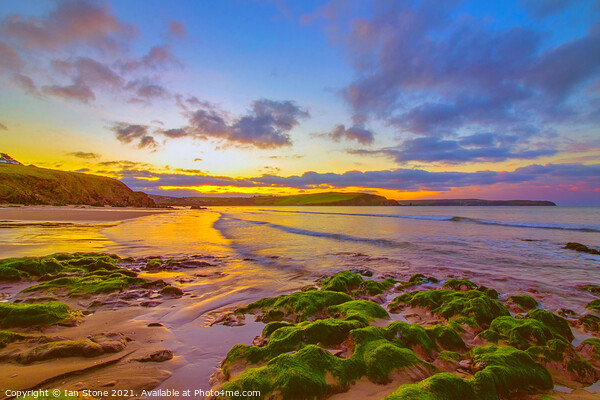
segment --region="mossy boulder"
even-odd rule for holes
[[[569,343],[575,338],[566,319],[548,311],[540,309],[536,309],[531,311],[527,314],[527,318],[535,319],[540,321],[550,327],[559,334]]]
[[[516,318],[509,316],[503,316],[495,319],[491,324],[489,329],[480,333],[479,337],[493,343],[503,342],[509,345],[525,350],[532,346],[545,346],[551,339],[559,339],[570,342],[573,338],[569,339],[563,335],[562,329],[557,329],[553,326],[534,318]],[[569,333],[572,334],[569,328]]]
[[[599,255],[600,251],[597,250],[589,247],[580,243],[574,242],[570,242],[566,244],[564,248],[576,251],[581,252],[597,255]]]
[[[0,260],[0,281],[12,281],[32,279],[37,279],[58,274],[81,274],[102,269],[109,270],[114,270],[119,268],[117,264],[127,261],[114,254],[92,253],[57,253],[43,257],[25,257],[4,259]]]
[[[410,368],[413,374],[424,377],[431,375],[437,369],[432,365],[424,362],[386,329],[373,327],[351,329],[344,342],[352,345],[354,351],[350,357],[344,359],[336,357],[326,350],[313,344],[302,345],[299,350],[290,354],[283,352],[272,359],[265,366],[247,369],[240,375],[223,386],[222,390],[261,390],[261,396],[268,398],[319,398],[344,389],[353,381],[365,376],[374,382],[381,383],[387,382],[392,371]],[[284,339],[289,343],[299,339],[290,340],[290,335],[297,335],[295,328],[304,327],[304,337],[310,336],[306,332],[307,328],[315,329],[315,323],[304,323],[293,326],[283,326],[271,333],[270,341]],[[349,327],[353,324],[360,324],[360,321],[335,321],[326,329],[337,329],[336,324],[340,327]],[[237,352],[248,349],[236,346],[230,353],[228,359],[235,348]],[[343,340],[343,332],[336,341]],[[318,338],[323,332],[312,337]],[[295,351],[290,346],[288,351]]]
[[[395,392],[384,398],[386,400],[497,400],[511,397],[516,394],[534,393],[551,389],[553,385],[551,377],[548,371],[535,362],[527,353],[511,347],[500,348],[492,346],[474,348],[471,352],[473,363],[479,369],[471,379],[464,379],[450,373],[445,372],[436,374],[416,384],[401,385]]]
[[[115,271],[107,275],[103,273],[98,275],[94,273],[86,275],[82,277],[63,277],[52,280],[27,288],[22,292],[47,291],[54,292],[62,290],[66,291],[69,296],[73,296],[85,294],[94,294],[116,292],[122,291],[133,286],[140,286],[150,281],[146,279],[129,276],[130,274],[119,271]]]
[[[453,278],[443,283],[442,288],[446,289],[450,289],[458,291],[461,290],[469,290],[474,289],[478,286],[477,285],[467,279],[461,279]]]
[[[277,320],[286,320],[294,322],[300,322],[316,316],[320,313],[326,313],[329,307],[353,300],[348,294],[332,291],[322,290],[324,291],[315,291],[297,292],[287,295],[261,299],[245,307],[240,308],[235,311],[238,313],[251,313],[260,312],[258,319],[267,322]]]
[[[472,362],[476,369],[481,368],[473,377],[472,384],[478,399],[492,399],[509,398],[513,395],[518,394],[535,393],[552,389],[553,383],[550,373],[533,359],[528,353],[512,347],[498,347],[489,345],[482,347],[476,347],[471,350]]]
[[[394,279],[388,278],[380,281],[368,280],[366,282],[360,274],[352,271],[347,270],[338,272],[320,282],[321,289],[324,290],[342,292],[359,296],[365,293],[373,296],[378,295],[393,287],[397,283]]]
[[[385,397],[384,400],[479,400],[470,382],[461,378],[454,374],[446,372],[442,372],[434,375],[418,383],[414,384],[401,385],[398,389],[391,394]]]
[[[360,288],[364,284],[364,280],[360,274],[354,273],[351,271],[341,271],[325,279],[320,283],[322,290],[326,290],[347,293],[351,291]]]
[[[586,384],[591,384],[597,381],[597,375],[593,366],[585,359],[580,356],[571,345],[559,339],[553,339],[548,342],[546,346],[533,346],[527,349],[527,353],[547,368],[555,371],[560,375],[565,376],[574,381]]]
[[[426,327],[423,327],[417,324],[400,321],[396,321],[384,327],[393,337],[396,337],[404,346],[409,348],[418,353],[424,353],[426,356],[431,357],[441,350],[466,350],[466,347],[460,335],[455,327],[440,324]]]
[[[576,350],[581,356],[592,364],[597,370],[598,374],[600,374],[600,339],[596,338],[588,338],[579,345]]]
[[[69,306],[61,302],[51,301],[51,302],[36,304],[26,304],[0,303],[0,328],[22,327],[41,326],[54,324],[68,320],[72,320],[79,317],[79,313],[70,308]]]
[[[508,301],[509,301],[517,305],[526,310],[529,310],[537,307],[539,303],[529,295],[513,295],[508,297]]]
[[[600,311],[600,299],[596,299],[586,305],[586,308],[592,310]]]
[[[350,331],[365,326],[362,322],[355,320],[346,321],[329,318],[311,322],[307,321],[296,324],[292,324],[277,322],[271,322],[263,329],[263,337],[268,339],[267,344],[263,347],[239,344],[234,346],[228,353],[222,366],[224,373],[228,376],[231,365],[239,361],[249,365],[256,364],[272,359],[281,354],[298,350],[303,347],[310,344],[320,344],[326,346],[334,346],[338,345],[348,338]]]
[[[356,320],[360,321],[367,326],[372,321],[376,319],[390,319],[389,315],[385,309],[375,302],[367,300],[353,300],[351,301],[345,302],[338,305],[330,306],[328,309],[329,314],[334,317],[349,320]]]
[[[388,308],[393,313],[399,311],[403,306],[407,304],[414,307],[423,307],[428,309],[433,313],[448,319],[455,317],[462,317],[460,321],[472,325],[487,326],[497,317],[505,315],[509,315],[509,311],[502,304],[486,295],[485,293],[471,290],[467,291],[441,290],[430,290],[428,291],[418,291],[405,293],[395,298]]]

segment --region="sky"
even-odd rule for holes
[[[550,200],[562,205],[600,205],[600,0],[508,0],[500,2],[475,0],[313,1],[258,0],[216,1],[0,0],[0,150],[27,165],[103,175],[119,179],[136,191],[173,196],[219,196],[278,195],[337,191],[373,193],[396,199],[461,198]]]

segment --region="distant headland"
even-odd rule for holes
[[[471,199],[437,199],[432,200],[414,200],[398,201],[399,206],[556,206],[555,202],[547,201],[523,200],[493,200]]]

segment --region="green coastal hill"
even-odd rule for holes
[[[231,206],[235,205],[244,206],[398,206],[397,202],[381,196],[362,193],[350,193],[329,192],[325,193],[292,195],[286,196],[265,196],[243,197],[172,197],[156,195],[149,195],[158,206],[220,206],[224,205]]]
[[[115,179],[95,175],[41,168],[21,165],[20,163],[2,162],[0,166],[0,203],[32,205],[43,204],[57,205],[76,204],[142,207],[155,207],[154,202],[145,193],[133,191],[123,183]]]
[[[400,206],[556,206],[556,204],[550,201],[519,200],[492,200],[470,199],[439,199],[437,200],[412,200],[400,201],[398,202]]]

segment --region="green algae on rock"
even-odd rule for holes
[[[24,304],[0,303],[0,328],[40,326],[49,325],[75,319],[79,317],[79,313],[63,303],[54,301],[38,304]]]
[[[515,392],[524,393],[533,393],[552,388],[553,384],[550,374],[526,353],[511,347],[503,347],[487,346],[474,348],[471,352],[473,359],[473,365],[481,369],[475,373],[472,378],[464,379],[447,372],[438,373],[418,383],[405,385],[401,385],[397,390],[385,398],[385,400],[496,400],[507,397]]]
[[[385,309],[375,302],[367,300],[350,300],[352,301],[345,302],[338,305],[331,306],[327,309],[330,315],[336,318],[341,318],[347,320],[358,320],[367,325],[372,321],[379,319],[390,319],[389,315]]]
[[[540,345],[545,346],[547,342],[553,339],[561,339],[569,342],[573,339],[573,335],[567,324],[565,331],[563,324],[547,324],[546,321],[555,321],[555,319],[544,314],[536,313],[535,316],[542,317],[544,321],[534,318],[529,315],[524,318],[516,318],[509,316],[501,316],[492,321],[489,329],[479,333],[479,337],[493,343],[504,342],[509,345],[525,350],[532,346]],[[535,310],[550,314],[549,312],[542,310]],[[555,316],[557,319],[562,317]]]
[[[586,305],[586,308],[592,310],[600,311],[600,299],[596,299]]]
[[[508,297],[508,300],[526,310],[532,309],[537,307],[539,303],[529,295],[524,295],[520,294],[522,295],[513,295]]]
[[[453,278],[443,283],[442,288],[446,289],[459,290],[468,290],[473,289],[477,287],[477,285],[467,279],[461,279]]]
[[[402,294],[394,299],[388,308],[393,313],[398,311],[405,304],[415,307],[422,307],[427,308],[433,313],[441,316],[447,319],[454,317],[463,317],[462,322],[472,325],[487,326],[497,317],[505,315],[509,315],[509,311],[502,304],[486,295],[485,293],[471,290],[458,292],[451,290],[443,290],[416,291]]]
[[[49,276],[60,274],[67,276],[73,274],[82,274],[102,270],[112,271],[121,268],[115,263],[127,261],[114,254],[92,253],[57,253],[48,256],[40,257],[28,257],[4,259],[0,260],[0,281],[14,281],[41,278],[46,281]]]
[[[374,296],[382,293],[394,286],[398,282],[393,279],[389,278],[380,281],[368,280],[366,282],[360,274],[347,270],[336,273],[320,282],[321,290],[335,291],[359,295],[363,293],[367,293]]]
[[[349,295],[341,292],[321,290],[323,291],[315,291],[297,292],[287,295],[261,299],[245,307],[240,308],[235,311],[238,313],[252,313],[258,311],[262,314],[258,318],[265,322],[284,319],[294,322],[300,322],[316,316],[318,313],[327,311],[328,307],[336,305],[353,300]]]
[[[586,384],[593,384],[597,379],[597,375],[593,366],[576,352],[573,346],[559,339],[552,339],[547,342],[547,346],[533,346],[527,349],[527,353],[531,355],[536,360],[550,370],[555,370],[561,375],[565,376],[574,381]]]

